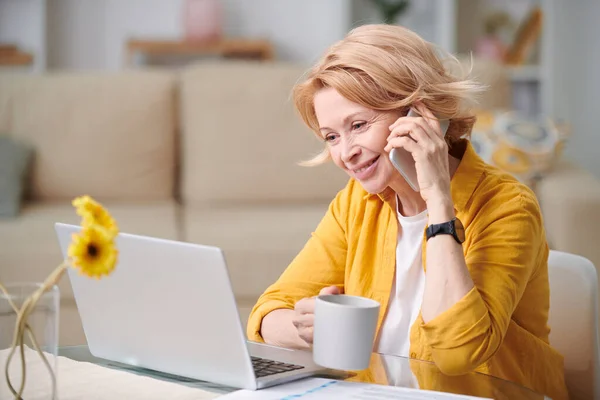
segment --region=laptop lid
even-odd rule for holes
[[[90,351],[95,356],[110,360],[173,374],[235,387],[255,388],[256,380],[230,282],[223,252],[220,248],[136,235],[121,233],[115,238],[120,257],[112,274],[99,280],[80,275],[77,270],[70,268],[68,273]],[[56,223],[55,228],[63,255],[66,257],[72,234],[81,230],[79,226]]]

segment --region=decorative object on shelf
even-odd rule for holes
[[[374,3],[378,10],[384,23],[389,24],[393,24],[397,19],[400,16],[406,11],[410,3],[410,0],[370,0]]]
[[[184,21],[184,40],[194,42],[208,42],[220,40],[222,33],[222,8],[219,0],[185,0],[183,13]]]
[[[80,273],[92,278],[99,279],[112,273],[117,263],[118,255],[115,240],[119,230],[115,221],[107,210],[89,196],[75,198],[72,203],[81,219],[81,231],[73,235],[68,251],[68,257],[50,273],[43,283],[39,284],[4,285],[0,283],[0,306],[8,309],[2,314],[4,318],[11,317],[16,320],[14,327],[10,330],[12,338],[9,352],[4,367],[4,377],[7,385],[15,400],[23,398],[27,375],[27,359],[24,354],[31,348],[40,356],[49,373],[51,398],[56,399],[56,366],[49,363],[48,358],[55,359],[58,345],[58,308],[59,298],[57,285],[61,278],[69,267],[78,269]],[[43,342],[35,334],[41,332],[42,336],[48,333],[51,343]],[[20,368],[10,368],[13,361],[20,363]],[[44,321],[40,322],[37,318],[45,314]],[[18,352],[19,361],[15,357]],[[14,384],[19,381],[18,387]]]
[[[477,114],[477,120],[471,135],[471,141],[476,152],[489,164],[494,165],[511,174],[521,181],[531,186],[552,168],[561,155],[566,140],[570,134],[570,130],[566,124],[549,119],[534,119],[513,111],[499,111],[479,110]]]
[[[497,11],[489,14],[484,21],[484,30],[485,34],[476,41],[475,48],[475,53],[478,57],[495,61],[503,62],[505,58],[507,50],[507,46],[502,38],[504,32],[512,26],[512,19],[508,13],[501,11]]]
[[[519,28],[512,45],[508,50],[505,59],[506,64],[511,65],[520,65],[525,64],[536,42],[541,35],[543,15],[541,8],[535,5],[528,16]]]

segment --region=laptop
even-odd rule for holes
[[[237,310],[223,252],[220,248],[124,233],[119,233],[116,242],[119,252],[118,264],[112,274],[99,280],[80,275],[76,269],[69,268],[68,273],[90,352],[96,357],[161,372],[237,388],[255,390],[327,372],[314,363],[311,351],[286,349],[248,341]],[[80,230],[80,226],[56,223],[55,227],[63,257],[67,257],[67,251],[72,235]]]

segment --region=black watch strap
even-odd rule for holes
[[[438,235],[445,234],[453,236],[456,241],[461,245],[464,241],[464,235],[459,235],[457,231],[457,222],[457,218],[453,218],[452,220],[444,223],[436,224],[432,224],[427,227],[426,232],[426,236],[427,240]]]

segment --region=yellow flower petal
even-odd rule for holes
[[[84,196],[78,197],[73,200],[72,204],[76,209],[77,214],[82,217],[82,226],[84,227],[94,225],[99,225],[107,230],[110,235],[115,236],[118,234],[119,230],[118,226],[113,218],[110,214],[104,207],[89,196]]]
[[[99,278],[104,275],[109,275],[115,268],[118,256],[118,252],[113,241],[114,236],[106,229],[99,225],[90,225],[82,228],[81,232],[73,235],[72,242],[68,250],[68,255],[71,259],[74,267],[78,268],[80,272],[90,277]]]

